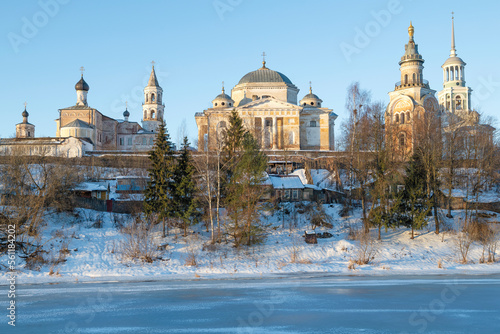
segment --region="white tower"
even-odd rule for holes
[[[143,104],[143,114],[142,125],[145,130],[149,131],[156,132],[163,119],[164,111],[164,105],[162,102],[162,95],[163,91],[161,87],[159,86],[154,67],[154,61],[150,77],[147,85],[144,90],[145,101]]]
[[[439,103],[443,110],[455,115],[462,116],[468,114],[471,109],[471,95],[472,89],[466,86],[465,75],[465,67],[466,63],[460,58],[457,55],[455,47],[454,18],[452,15],[451,51],[450,52],[450,56],[442,66],[443,70],[443,89],[438,94]]]

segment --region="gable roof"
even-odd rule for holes
[[[274,189],[304,189],[304,185],[302,183],[300,179],[297,175],[277,176],[279,175],[270,175],[269,178],[272,184]]]
[[[73,121],[61,127],[61,128],[72,127],[89,128],[94,128],[91,126],[86,122],[79,119],[77,119]]]
[[[236,108],[237,110],[242,109],[251,109],[249,108],[256,109],[287,109],[302,110],[302,107],[297,105],[282,101],[272,97],[268,97],[270,98],[258,99],[250,102]]]

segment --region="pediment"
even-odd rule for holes
[[[303,109],[299,106],[273,98],[267,98],[255,100],[244,105],[236,108],[238,110],[246,110],[246,111],[250,109],[255,110],[272,110],[287,109],[299,110]]]

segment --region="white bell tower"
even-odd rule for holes
[[[154,61],[153,63],[152,69],[148,83],[144,90],[143,116],[142,123],[143,128],[148,131],[156,132],[163,119],[164,113],[164,105],[162,101],[163,96],[163,91],[158,82],[155,71],[154,66]]]

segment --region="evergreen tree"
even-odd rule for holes
[[[189,142],[187,137],[184,137],[181,152],[174,170],[173,177],[174,186],[173,199],[173,205],[175,209],[175,216],[183,221],[184,236],[187,236],[187,228],[196,216],[196,202],[195,197],[196,186],[193,178],[195,170],[191,160],[189,149]]]
[[[265,191],[262,185],[265,175],[264,173],[267,167],[267,157],[260,149],[259,145],[253,136],[248,132],[246,132],[241,143],[240,151],[241,155],[237,160],[227,187],[226,207],[231,221],[229,228],[229,234],[233,237],[236,248],[242,244],[250,245],[260,242],[262,238],[262,230],[259,217],[262,197]]]
[[[144,212],[148,215],[156,215],[158,219],[161,219],[163,226],[163,237],[165,237],[165,220],[170,219],[173,215],[172,197],[173,187],[173,175],[175,163],[174,153],[168,132],[164,120],[159,127],[157,136],[153,147],[149,154],[149,159],[151,162],[151,167],[148,171],[150,179],[144,193]]]
[[[427,223],[426,218],[432,207],[432,200],[428,193],[425,179],[426,175],[426,171],[424,163],[420,154],[414,154],[408,164],[406,171],[405,183],[405,187],[402,200],[400,206],[401,219],[399,220],[404,224],[411,227],[411,239],[414,239],[414,230],[423,228]]]

